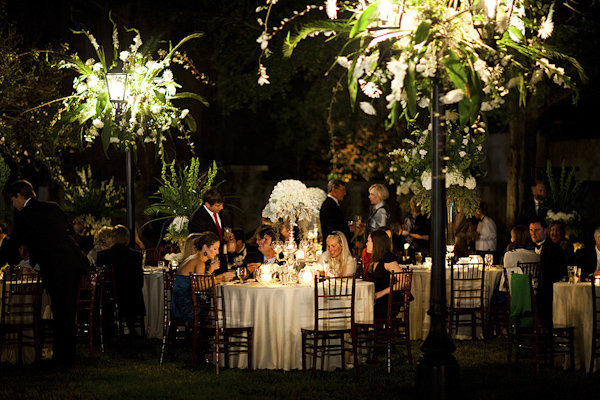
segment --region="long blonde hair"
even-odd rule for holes
[[[347,240],[345,236],[342,232],[338,231],[333,231],[329,236],[328,234],[327,240],[332,239],[337,239],[342,248],[339,265],[338,263],[336,273],[340,273],[342,269],[345,271],[348,264],[353,258],[350,252]],[[325,259],[331,263],[333,259],[328,250],[324,254]]]
[[[187,236],[184,246],[184,248],[182,260],[185,260],[192,255],[197,253],[197,251],[194,245],[194,239],[200,236],[200,233],[192,233]]]

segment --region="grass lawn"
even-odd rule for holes
[[[158,362],[160,346],[159,340],[138,341],[123,340],[112,343],[107,352],[90,361],[84,345],[79,348],[79,361],[76,368],[53,370],[45,366],[0,364],[0,399],[274,399],[361,399],[370,398],[415,399],[416,362],[410,367],[401,352],[394,357],[392,374],[388,375],[383,358],[377,365],[362,365],[360,377],[353,371],[320,372],[315,380],[311,379],[310,372],[258,370],[250,373],[246,370],[223,369],[218,379],[213,366],[202,366],[193,371],[189,371],[189,356],[182,352],[159,368]],[[536,379],[534,365],[531,360],[525,360],[518,371],[506,361],[507,345],[505,339],[499,338],[486,345],[481,341],[457,341],[454,354],[459,364],[462,390],[459,399],[568,399],[575,394],[578,399],[600,399],[600,376],[590,377],[581,371],[566,371],[546,365],[542,365],[540,377]],[[412,347],[415,360],[419,360],[421,341],[414,341]]]

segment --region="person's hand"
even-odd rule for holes
[[[218,259],[211,263],[209,269],[208,274],[212,274],[212,273],[220,268],[220,262]]]
[[[235,276],[235,273],[233,272],[227,272],[222,274],[223,280],[228,282],[232,280]]]
[[[248,263],[247,266],[247,270],[249,274],[254,272],[260,265],[260,263]]]
[[[409,234],[409,232],[405,230],[403,230],[402,233],[403,236],[408,236]]]

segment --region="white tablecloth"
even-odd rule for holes
[[[256,283],[240,285],[223,285],[223,294],[226,305],[226,314],[228,323],[250,326],[254,327],[253,354],[253,369],[278,369],[289,370],[302,368],[301,335],[301,328],[312,326],[314,319],[314,288],[306,286],[286,287],[278,285],[263,285]],[[370,282],[356,281],[356,299],[355,318],[357,322],[372,322],[374,302],[374,284]],[[247,368],[247,356],[244,354],[238,357],[231,357],[231,367]],[[326,369],[331,370],[339,366],[339,357],[334,357],[326,362]]]
[[[164,311],[163,278],[162,270],[158,271],[144,271],[144,277],[143,294],[146,313],[145,322],[146,336],[149,338],[158,338],[162,339],[163,333]]]
[[[410,305],[410,340],[426,339],[430,328],[430,317],[427,313],[430,305],[430,290],[431,270],[420,268],[414,268],[411,292],[414,298]],[[487,308],[494,289],[499,281],[502,274],[502,268],[492,268],[485,271],[485,286],[484,297]],[[455,337],[457,339],[471,339],[470,327],[461,327]],[[448,305],[450,300],[450,269],[446,269],[446,291]],[[483,339],[483,331],[478,327],[478,337]]]
[[[592,337],[592,320],[593,316],[591,288],[591,283],[587,282],[572,284],[564,282],[558,282],[553,284],[553,322],[555,325],[570,326],[574,326],[575,362],[575,370],[583,369],[589,372],[589,366],[591,353]],[[568,356],[559,355],[560,361],[566,369],[569,367],[570,361]],[[597,361],[595,365],[596,371],[599,362]],[[565,357],[564,362],[561,357]]]

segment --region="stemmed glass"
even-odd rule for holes
[[[282,251],[284,247],[284,243],[281,241],[273,241],[271,244],[271,246],[273,250],[277,254],[279,255]]]
[[[241,283],[245,282],[244,281],[244,279],[246,279],[248,275],[248,271],[247,268],[242,266],[243,267],[238,267],[236,270],[236,274]]]

